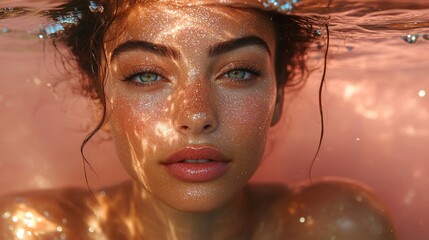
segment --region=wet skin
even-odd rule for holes
[[[21,234],[27,234],[25,239],[51,239],[55,237],[69,239],[335,239],[394,239],[391,225],[383,208],[367,190],[349,182],[328,181],[293,190],[278,186],[245,186],[256,169],[263,155],[268,128],[275,123],[282,103],[276,101],[278,92],[274,66],[276,41],[273,27],[269,18],[253,11],[223,7],[179,7],[157,3],[134,5],[112,25],[105,38],[108,75],[105,88],[108,101],[109,123],[121,163],[134,180],[96,193],[94,198],[84,191],[71,190],[31,193],[2,199],[0,203],[0,229],[5,239],[12,239]],[[165,161],[182,149],[204,149],[222,153],[227,169],[209,180],[183,180],[170,173]]]
[[[110,59],[108,79],[106,83],[106,94],[109,101],[109,122],[120,159],[126,170],[146,190],[171,207],[179,210],[195,212],[208,211],[218,208],[236,196],[244,186],[257,167],[264,151],[266,136],[274,111],[276,95],[276,85],[274,65],[274,55],[275,43],[274,30],[270,21],[252,12],[216,7],[202,7],[180,8],[163,4],[142,4],[132,9],[127,17],[116,23],[105,38],[115,40],[106,42],[107,59]],[[169,156],[185,148],[207,148],[214,149],[224,155],[227,161],[227,171],[222,176],[211,181],[193,182],[179,180],[168,172],[164,163]]]

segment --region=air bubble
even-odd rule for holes
[[[291,11],[293,7],[294,6],[290,3],[288,3],[281,5],[280,8],[281,11]]]
[[[409,35],[402,37],[401,38],[408,43],[413,44],[411,43],[416,43],[418,39],[418,37],[420,36],[416,35],[409,34]]]
[[[65,30],[63,25],[59,23],[58,23],[51,25],[47,26],[44,28],[44,32],[46,36],[52,36]]]
[[[7,33],[11,31],[7,28],[5,27],[4,26],[1,30],[2,33]]]
[[[319,28],[318,30],[316,30],[315,29],[314,34],[318,37],[322,36],[323,33],[322,32]]]
[[[93,13],[102,13],[104,11],[104,7],[100,4],[96,3],[93,1],[89,1],[89,10]]]
[[[264,7],[269,8],[276,10],[280,12],[284,12],[288,13],[292,11],[295,4],[296,4],[302,1],[300,0],[290,0],[286,1],[272,0],[268,0],[263,3],[263,5]]]
[[[61,16],[57,18],[58,23],[64,26],[70,26],[77,25],[79,21],[82,17],[82,13],[78,11],[73,11],[75,12],[70,12],[69,14]]]

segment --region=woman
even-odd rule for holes
[[[64,11],[78,9],[80,21],[76,26],[71,26],[62,36],[62,40],[74,55],[82,75],[82,86],[85,92],[98,101],[103,110],[102,119],[96,130],[107,124],[110,128],[121,163],[133,180],[92,194],[82,190],[60,190],[28,193],[2,198],[0,205],[2,239],[338,239],[394,239],[391,223],[382,206],[370,192],[353,183],[327,181],[293,189],[277,186],[248,186],[247,182],[258,166],[264,151],[268,128],[276,124],[281,116],[283,90],[287,81],[304,68],[302,61],[309,38],[303,19],[267,11],[266,6],[258,1],[234,1],[218,4],[214,1],[124,1],[105,1],[102,8],[91,3],[90,10],[85,1],[72,1],[64,6]]]

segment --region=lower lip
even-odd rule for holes
[[[224,174],[227,170],[228,162],[214,162],[198,163],[194,163],[176,162],[178,163],[173,163],[165,165],[169,173],[173,176],[183,181],[192,182],[205,182],[214,180],[218,178]]]

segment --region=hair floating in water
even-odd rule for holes
[[[323,95],[323,89],[325,82],[326,75],[327,69],[327,62],[329,50],[330,42],[330,35],[328,23],[325,23],[325,27],[327,34],[326,47],[324,56],[323,73],[321,78],[321,82],[320,82],[318,95],[319,111],[321,124],[320,135],[318,145],[318,147],[314,156],[311,162],[310,168],[308,173],[309,181],[310,179],[310,184],[312,184],[312,178],[311,176],[313,167],[321,149],[322,144],[324,136],[325,129],[324,128],[324,119],[323,104],[322,99]]]

